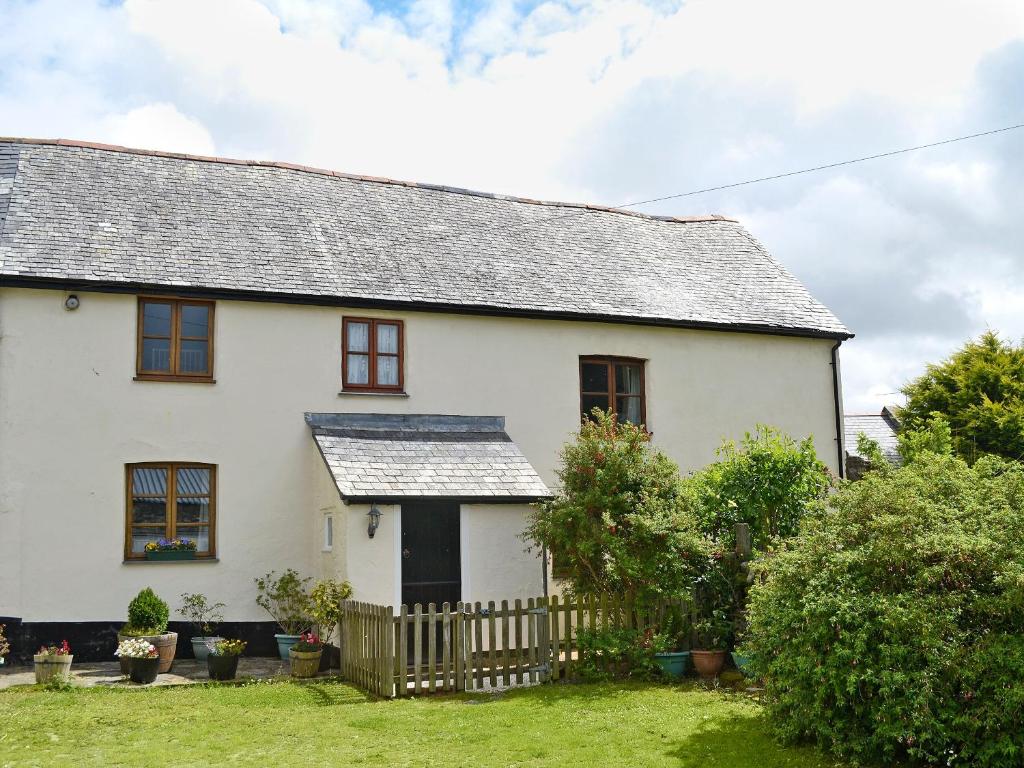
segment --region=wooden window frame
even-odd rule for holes
[[[342,334],[342,389],[346,392],[371,392],[404,394],[405,337],[404,330],[404,321],[386,318],[354,317],[343,317]],[[354,324],[369,324],[367,352],[355,351],[350,354],[365,354],[368,358],[368,384],[348,384],[348,376],[349,336],[348,331],[349,325]],[[396,357],[398,362],[398,383],[394,385],[380,385],[376,384],[377,374],[377,356]],[[398,328],[397,354],[377,352],[377,329],[378,325],[392,325]]]
[[[616,384],[614,366],[618,364],[638,365],[640,370],[640,390],[639,395],[628,393],[621,396],[640,397],[640,424],[648,431],[646,404],[646,360],[641,358],[624,357],[620,356],[588,355],[579,357],[579,375],[580,407],[581,421],[588,416],[583,412],[583,400],[586,395],[596,396],[601,395],[608,396],[612,413],[618,416]],[[583,365],[596,363],[605,363],[608,368],[608,390],[603,392],[593,391],[584,391],[583,384]]]
[[[135,380],[144,381],[162,381],[214,383],[214,352],[215,302],[207,300],[159,296],[139,296],[137,307],[137,342],[136,373]],[[171,304],[170,371],[149,370],[143,369],[143,343],[145,338],[168,338],[164,336],[145,336],[144,331],[144,306],[147,303]],[[203,341],[203,338],[182,336],[180,325],[181,310],[182,306],[203,306],[208,308],[207,357],[207,370],[203,372],[178,372],[181,341]]]
[[[125,488],[126,492],[124,556],[124,560],[146,560],[145,553],[132,552],[132,528],[152,527],[155,531],[160,528],[159,524],[133,525],[133,470],[142,468],[165,469],[167,473],[165,520],[162,533],[155,533],[156,537],[172,539],[176,536],[177,522],[177,497],[176,486],[178,469],[206,469],[210,471],[209,510],[209,521],[206,525],[208,529],[209,550],[195,555],[195,559],[216,559],[216,517],[217,465],[199,462],[138,462],[125,465]],[[205,524],[187,523],[185,527]]]

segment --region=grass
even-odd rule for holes
[[[347,684],[279,682],[234,686],[200,686],[126,690],[95,688],[53,691],[30,688],[0,690],[0,766],[300,765],[420,766],[443,765],[514,766],[631,766],[817,768],[837,765],[809,750],[781,747],[772,740],[770,726],[756,703],[740,695],[697,689],[639,684],[553,685],[494,694],[450,696],[375,702]]]

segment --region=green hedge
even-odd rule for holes
[[[766,684],[766,703],[782,738],[793,741],[810,740],[844,758],[889,764],[907,758],[927,764],[987,766],[1024,766],[1024,472],[1019,464],[986,457],[972,468],[957,458],[931,456],[886,475],[874,474],[841,490],[805,520],[799,535],[759,564],[760,580],[752,589],[746,650]]]

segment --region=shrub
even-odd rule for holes
[[[284,634],[297,635],[307,629],[311,623],[312,607],[306,584],[311,581],[311,577],[302,577],[293,569],[288,568],[279,578],[274,570],[254,580],[257,588],[257,604],[267,612],[277,623]]]
[[[556,498],[536,505],[524,537],[546,548],[565,564],[569,594],[632,593],[638,602],[663,596],[674,597],[688,593],[696,575],[695,565],[702,560],[707,548],[694,519],[683,504],[678,468],[668,457],[651,447],[647,432],[629,423],[618,423],[613,415],[594,409],[594,420],[584,422],[574,442],[564,446],[561,455],[562,466],[557,472],[562,490]]]
[[[5,625],[0,624],[0,659],[6,656],[10,651],[10,646],[4,634]]]
[[[657,674],[658,669],[653,660],[654,653],[666,650],[657,635],[651,630],[642,631],[629,628],[606,627],[594,629],[584,628],[579,630],[577,635],[578,649],[578,659],[577,672],[582,680],[596,682],[617,678],[634,678],[649,679]]]
[[[220,610],[226,606],[222,603],[211,603],[206,596],[200,593],[183,593],[180,597],[182,605],[178,611],[204,636],[210,636],[214,629],[224,619]]]
[[[766,686],[766,703],[781,736],[789,740],[810,739],[839,756],[891,764],[907,757],[922,762],[988,767],[1020,766],[1024,752],[1024,471],[1019,464],[989,457],[970,467],[960,459],[930,453],[890,473],[870,473],[860,482],[847,485],[807,518],[799,535],[756,566],[761,579],[752,587],[746,650]]]
[[[341,601],[349,598],[352,594],[352,586],[348,581],[340,582],[335,580],[325,579],[317,581],[310,593],[310,610],[311,616],[325,642],[329,642],[331,637],[341,620]]]
[[[155,594],[151,588],[146,587],[130,602],[128,610],[128,625],[121,631],[125,634],[144,635],[156,635],[164,633],[167,628],[169,616],[169,606]]]
[[[817,458],[811,437],[798,442],[772,427],[759,425],[754,433],[747,433],[738,445],[733,441],[726,441],[718,450],[718,461],[686,480],[687,497],[704,531],[731,549],[735,543],[734,525],[740,522],[749,524],[754,548],[765,549],[773,540],[795,534],[809,504],[824,497],[831,484],[828,468]]]

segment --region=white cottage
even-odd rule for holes
[[[251,638],[251,649],[272,652],[271,627],[254,602],[253,576],[285,568],[350,580],[358,599],[376,602],[504,599],[541,594],[547,583],[544,561],[519,539],[531,503],[554,489],[559,449],[594,405],[647,426],[657,444],[688,471],[708,464],[721,441],[767,422],[799,437],[813,435],[823,461],[842,473],[842,417],[837,350],[848,330],[735,221],[717,216],[669,219],[592,206],[551,203],[345,174],[286,164],[185,156],[63,141],[0,139],[0,618],[23,652],[38,641],[68,637],[80,658],[107,657],[131,596],[148,584],[173,605],[182,591],[200,591],[227,604],[228,632]],[[175,535],[199,541],[194,561],[147,561],[145,543]]]

